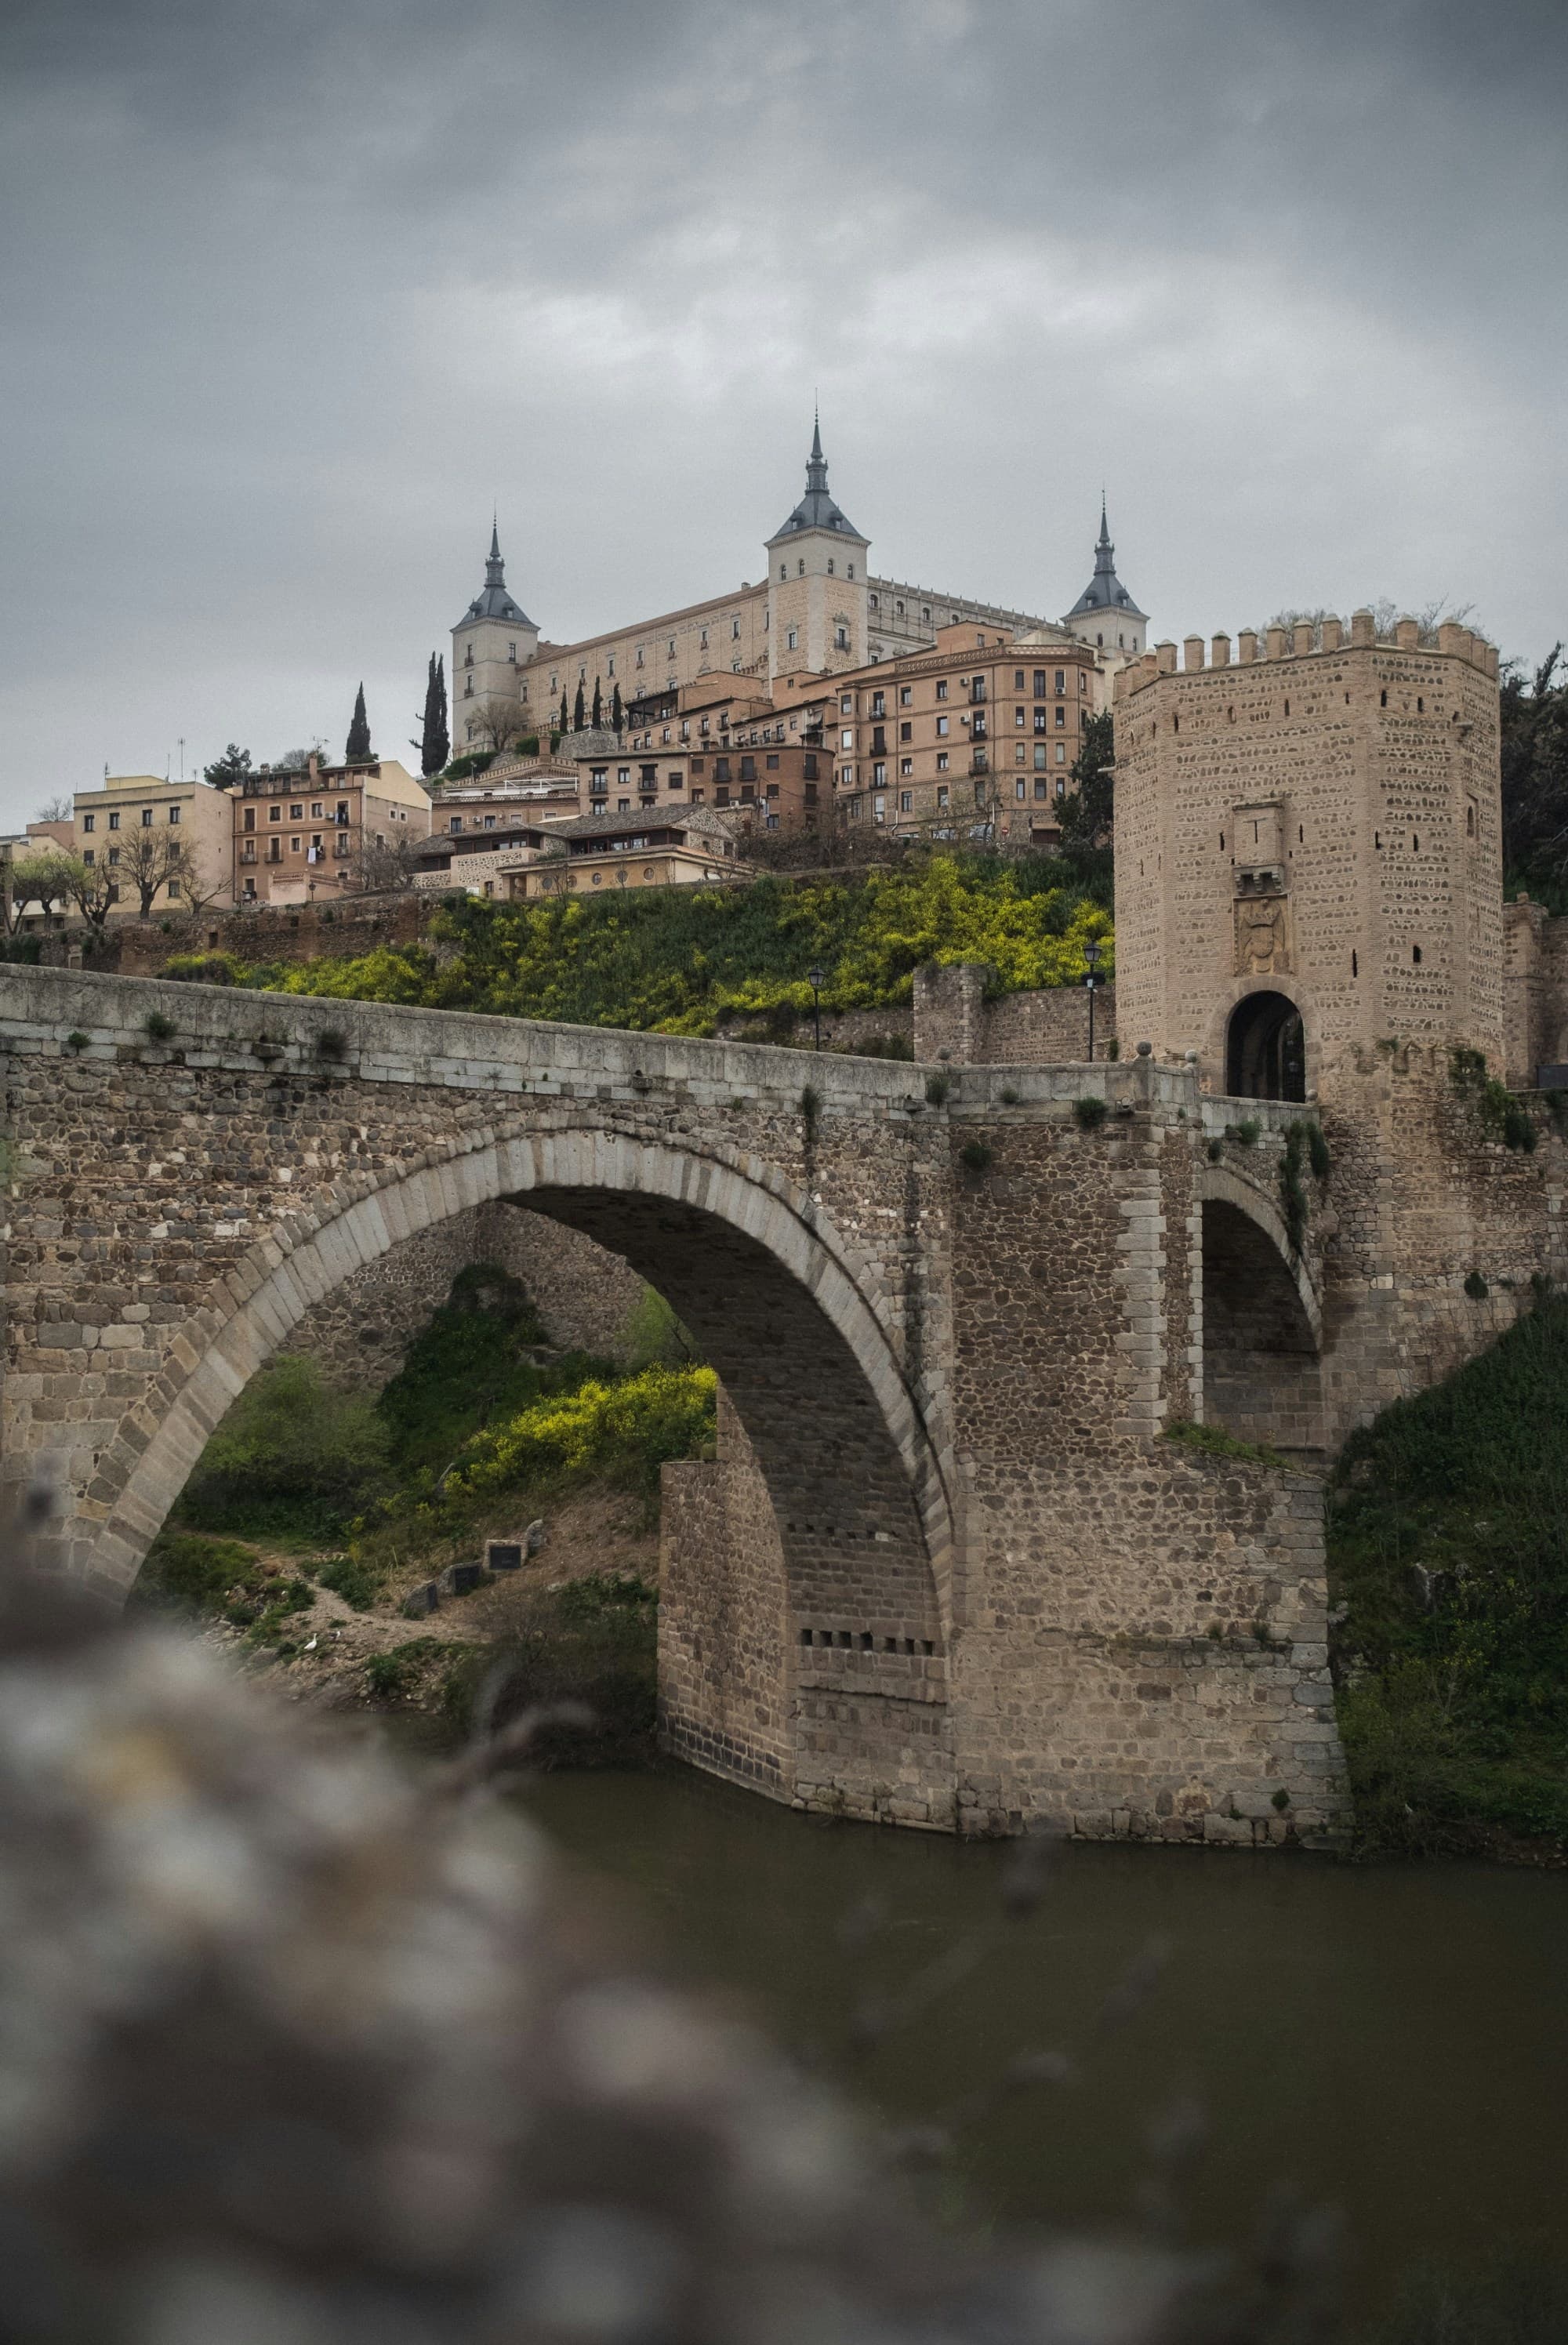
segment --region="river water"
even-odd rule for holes
[[[1068,1846],[1056,1853],[1031,1916],[1007,1919],[1004,1897],[1015,1847],[813,1820],[675,1767],[643,1774],[582,1773],[535,1778],[521,1800],[558,1845],[612,1887],[617,1927],[683,1976],[737,1994],[774,2037],[893,2120],[927,2122],[993,2084],[1019,2053],[1058,2048],[1073,2056],[1078,2080],[1002,2100],[968,2129],[926,2188],[953,2221],[1105,2224],[1130,2207],[1149,2171],[1148,2132],[1179,2107],[1202,2106],[1207,2140],[1181,2188],[1193,2237],[1239,2241],[1280,2185],[1346,2218],[1351,2303],[1376,2308],[1412,2267],[1466,2270],[1497,2256],[1568,2263],[1568,1875],[1467,1865],[1355,1866],[1305,1855]],[[1158,1939],[1166,1948],[1156,1977],[1128,2016],[1101,2023],[1107,1995]],[[855,2052],[857,2011],[915,1988],[916,2008],[866,2053]],[[945,1987],[926,1978],[946,1957],[969,1967]]]

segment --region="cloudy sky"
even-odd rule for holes
[[[1086,583],[1104,482],[1123,576],[1163,634],[1255,624],[1282,604],[1464,603],[1507,652],[1537,658],[1568,625],[1563,413],[1568,10],[1532,0],[7,0],[0,25],[5,417],[0,540],[0,819],[102,774],[199,766],[233,737],[262,759],[319,737],[338,755],[361,676],[379,749],[405,749],[428,661],[478,585],[493,504],[515,593],[557,641],[632,621],[759,576],[762,543],[796,499],[816,393],[836,492],[886,574],[1053,614]]]

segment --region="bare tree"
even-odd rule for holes
[[[40,822],[66,821],[73,819],[74,803],[70,794],[57,793],[46,800],[38,809],[35,819]]]
[[[471,712],[464,712],[465,734],[471,734],[471,743],[495,755],[505,755],[528,732],[528,717],[520,702],[502,696],[494,696],[478,704]]]
[[[196,857],[180,834],[171,827],[146,827],[132,830],[121,844],[119,872],[122,881],[137,890],[141,916],[150,918],[159,888],[167,888],[188,900],[189,886],[195,879]]]
[[[420,841],[405,835],[389,838],[376,838],[363,833],[349,866],[350,884],[359,891],[377,894],[407,892],[413,888],[420,867],[414,851]]]

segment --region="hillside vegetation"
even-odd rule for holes
[[[626,1368],[550,1349],[525,1290],[495,1265],[465,1269],[379,1396],[338,1391],[306,1357],[279,1356],[255,1376],[208,1443],[142,1572],[137,1602],[224,1624],[258,1660],[308,1673],[325,1691],[432,1713],[460,1729],[474,1701],[585,1700],[598,1722],[592,1739],[573,1729],[551,1756],[622,1761],[645,1755],[653,1728],[656,1593],[648,1570],[663,1463],[703,1452],[713,1441],[716,1377],[690,1358],[690,1338],[658,1299],[633,1315]],[[479,1558],[487,1534],[513,1538],[532,1516],[549,1517],[551,1534],[538,1566],[475,1591],[420,1628],[403,1616],[409,1590],[453,1562]]]
[[[1331,1476],[1328,1521],[1331,1594],[1347,1609],[1335,1640],[1340,1716],[1362,1842],[1371,1849],[1429,1852],[1486,1848],[1522,1838],[1568,1843],[1568,1302],[1546,1297],[1490,1351],[1429,1392],[1395,1405],[1348,1443]]]
[[[709,1036],[732,1020],[764,1020],[783,1030],[813,1009],[807,972],[816,963],[826,972],[821,1007],[829,1012],[907,1002],[915,969],[926,962],[989,961],[1002,992],[1077,983],[1086,972],[1083,946],[1091,936],[1103,941],[1102,975],[1113,971],[1112,924],[1104,900],[1065,863],[1046,858],[932,855],[864,874],[797,878],[766,876],[744,888],[671,888],[589,901],[572,898],[528,904],[444,898],[433,913],[428,942],[291,966],[250,965],[224,955],[176,958],[168,975],[272,990],[640,1030]]]

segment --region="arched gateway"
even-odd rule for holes
[[[1077,1115],[1081,1069],[961,1070],[933,1101],[919,1071],[888,1062],[35,970],[11,972],[0,995],[15,1187],[5,1274],[5,1472],[54,1461],[68,1494],[55,1558],[111,1596],[122,1593],[215,1425],[306,1312],[358,1269],[446,1216],[507,1199],[572,1224],[632,1262],[688,1323],[723,1383],[719,1458],[667,1469],[663,1528],[660,1701],[667,1741],[699,1763],[800,1803],[934,1827],[994,1831],[1044,1818],[1083,1832],[1277,1838],[1284,1788],[1294,1831],[1330,1830],[1341,1806],[1333,1746],[1299,1733],[1324,1605],[1316,1492],[1260,1468],[1214,1467],[1159,1438],[1163,1424],[1203,1406],[1187,1330],[1202,1312],[1201,1131],[1192,1075],[1141,1064],[1094,1071],[1114,1110],[1102,1130]]]

